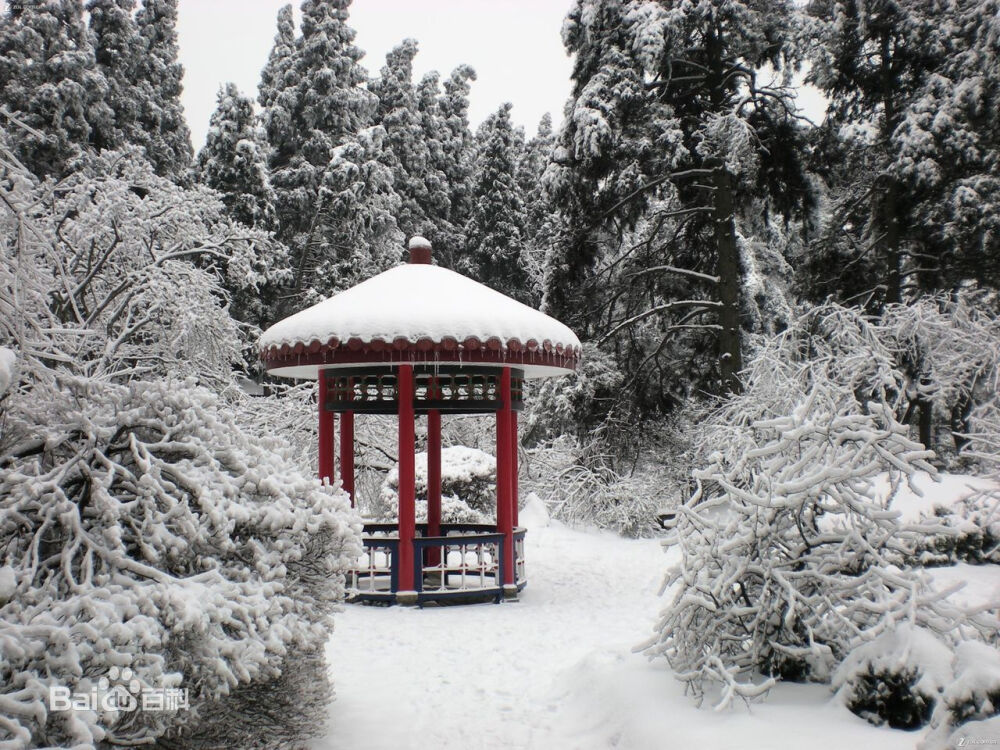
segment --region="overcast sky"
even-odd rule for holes
[[[459,64],[468,63],[478,71],[470,98],[470,118],[474,128],[505,101],[513,102],[512,118],[532,136],[542,115],[550,111],[557,125],[570,88],[571,63],[561,43],[561,24],[572,0],[353,0],[349,24],[358,32],[354,43],[366,53],[361,63],[376,75],[384,63],[385,53],[407,36],[417,39],[421,49],[415,61],[415,81],[429,70],[437,70],[444,76]],[[275,34],[277,12],[288,0],[179,0],[179,29],[180,59],[185,69],[183,102],[196,151],[203,143],[218,89],[224,82],[234,81],[243,92],[255,97],[261,69],[268,58]],[[297,20],[300,0],[293,0]]]
[[[478,71],[470,97],[470,119],[474,129],[504,102],[513,102],[512,119],[524,127],[528,137],[534,134],[541,115],[550,112],[557,127],[570,89],[571,62],[562,45],[560,26],[573,0],[353,0],[349,23],[357,32],[355,42],[366,54],[361,63],[376,76],[388,51],[406,37],[416,38],[421,49],[415,61],[415,81],[429,70],[438,70],[444,78],[458,64],[469,63]],[[269,55],[275,33],[277,12],[288,0],[179,0],[179,33],[180,59],[185,69],[183,100],[195,150],[202,147],[219,86],[232,80],[245,94],[256,96],[260,72]],[[817,122],[822,119],[825,102],[815,89],[800,93],[800,103],[805,113]],[[300,0],[294,0],[297,22]]]

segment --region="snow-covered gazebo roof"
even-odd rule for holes
[[[270,374],[296,378],[317,378],[319,369],[407,363],[514,366],[523,369],[525,378],[557,376],[576,369],[581,349],[580,340],[567,326],[540,312],[467,277],[430,263],[430,242],[417,236],[410,240],[410,262],[391,269],[278,322],[265,331],[260,340],[261,356]]]

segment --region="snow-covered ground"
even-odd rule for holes
[[[719,713],[695,706],[663,661],[650,662],[632,649],[650,635],[653,621],[663,602],[655,596],[668,560],[657,540],[626,540],[605,532],[573,530],[547,518],[535,503],[522,512],[521,521],[527,528],[528,586],[516,603],[417,609],[352,605],[336,617],[336,630],[327,648],[337,695],[330,708],[329,736],[313,744],[314,750],[365,750],[415,748],[590,750],[609,748],[644,750],[697,747],[754,749],[875,747],[912,749],[921,735],[871,726],[834,702],[828,687],[814,685],[779,684],[766,702]]]

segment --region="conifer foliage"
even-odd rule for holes
[[[474,204],[466,229],[467,256],[465,260],[473,277],[507,295],[523,301],[530,299],[526,259],[527,235],[526,212],[517,178],[517,166],[524,146],[523,137],[512,125],[510,118],[511,104],[505,104],[485,121],[477,135],[479,153],[473,190]]]
[[[257,264],[268,236],[225,221],[217,194],[204,187],[185,189],[157,175],[137,152],[87,155],[81,169],[59,182],[37,180],[0,147],[0,341],[4,342],[4,392],[0,401],[0,566],[7,582],[0,598],[0,703],[0,742],[6,747],[140,745],[169,740],[185,747],[284,747],[322,726],[329,690],[322,650],[333,605],[343,597],[343,571],[360,550],[346,497],[320,484],[282,438],[264,435],[233,417],[243,408],[233,375],[240,365],[240,328],[229,314],[224,284],[251,290],[262,281]],[[112,668],[129,667],[139,689],[188,689],[188,710],[56,711],[49,703],[51,687],[82,693],[98,691]]]
[[[220,192],[228,213],[234,220],[247,226],[268,230],[275,227],[274,191],[271,187],[266,162],[266,145],[259,130],[252,100],[242,95],[233,83],[229,83],[218,94],[216,110],[212,116],[204,148],[198,153],[197,168],[200,182]]]

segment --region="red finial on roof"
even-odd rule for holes
[[[409,263],[413,264],[431,264],[432,252],[431,244],[426,238],[419,236],[414,236],[409,240],[408,247],[410,255]]]

